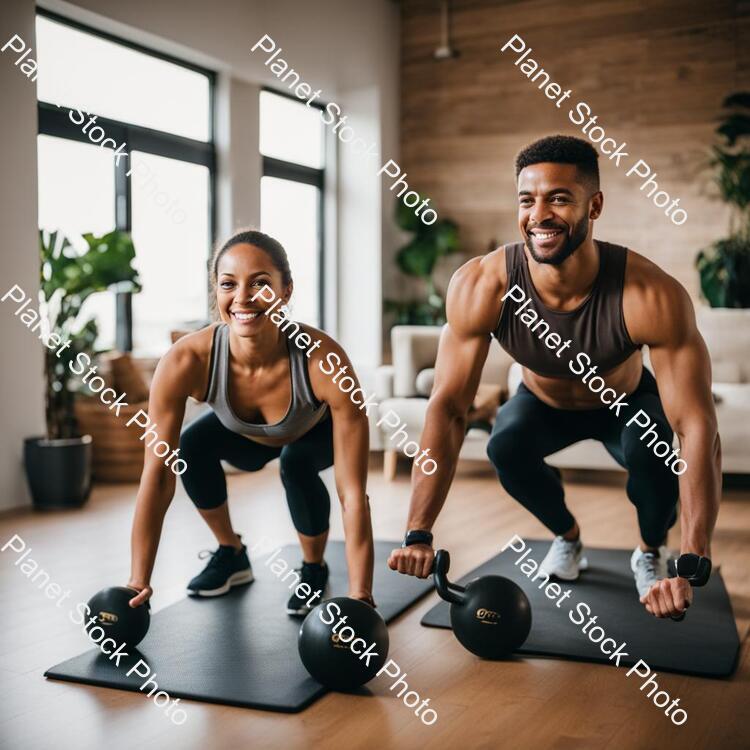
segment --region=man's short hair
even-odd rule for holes
[[[521,170],[530,165],[549,162],[575,165],[581,178],[587,180],[594,191],[599,191],[598,151],[587,141],[577,137],[562,135],[555,135],[545,137],[534,142],[527,146],[518,153],[515,164],[517,178]]]

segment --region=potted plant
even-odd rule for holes
[[[697,255],[696,264],[700,277],[701,291],[711,308],[742,308],[740,316],[746,319],[750,301],[750,92],[739,92],[728,97],[723,103],[725,111],[716,133],[720,142],[713,147],[713,157],[711,164],[715,170],[715,180],[721,199],[730,206],[730,236],[718,240]],[[731,313],[723,312],[720,316],[725,324]]]
[[[399,200],[396,205],[396,221],[401,229],[415,234],[410,242],[399,250],[396,257],[396,262],[401,271],[408,275],[422,280],[425,292],[423,299],[399,300],[385,299],[385,311],[395,314],[395,325],[441,325],[445,323],[445,299],[437,288],[433,276],[436,265],[441,258],[459,251],[458,226],[450,220],[440,220],[431,225],[424,224],[414,212]]]
[[[92,356],[99,328],[94,317],[81,321],[81,308],[92,293],[108,290],[115,284],[121,290],[139,291],[140,287],[137,271],[131,266],[135,253],[132,241],[127,233],[116,230],[97,237],[89,233],[82,235],[88,248],[80,255],[62,233],[40,231],[41,272],[40,287],[40,310],[46,317],[50,333],[57,332],[62,342],[70,341],[69,348],[45,349],[46,407],[47,436],[26,438],[24,448],[25,469],[34,504],[37,508],[81,506],[88,497],[91,485],[91,436],[79,434],[74,412],[76,392],[86,387],[71,369],[80,355]]]

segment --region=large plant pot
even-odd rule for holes
[[[24,442],[24,461],[27,479],[34,504],[37,509],[55,509],[79,507],[85,503],[91,491],[92,439],[89,434],[81,437],[64,439],[48,439],[40,437],[27,438]]]

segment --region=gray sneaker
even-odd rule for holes
[[[581,570],[585,570],[588,566],[587,560],[583,555],[583,547],[580,539],[573,541],[567,541],[561,536],[556,536],[548,552],[540,566],[540,572],[545,575],[563,580],[570,581],[577,579]]]
[[[670,551],[664,546],[660,546],[658,552],[643,552],[640,547],[636,547],[631,557],[631,569],[634,574],[635,583],[639,597],[645,596],[654,584],[668,576],[667,565]]]

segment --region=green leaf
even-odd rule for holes
[[[702,294],[712,307],[750,307],[750,236],[741,234],[736,234],[728,238],[717,241],[709,248],[699,252],[696,258],[696,264],[699,274]]]
[[[725,117],[723,123],[718,127],[716,132],[727,140],[729,146],[734,146],[737,141],[742,137],[750,135],[750,117],[743,114],[732,113]]]
[[[440,258],[460,251],[458,227],[454,222],[447,219],[437,221],[431,225],[427,225],[414,213],[414,209],[406,206],[397,198],[395,214],[398,227],[414,234],[411,240],[398,251],[395,258],[396,264],[403,273],[424,280],[425,298],[416,300],[385,300],[384,310],[395,317],[394,324],[429,325],[441,325],[445,323],[445,301],[438,291],[432,278],[435,267]]]
[[[441,325],[445,323],[445,310],[443,304],[434,306],[419,300],[385,300],[385,311],[395,316],[394,325]]]
[[[747,108],[750,109],[750,92],[737,92],[727,97],[723,102],[722,106],[726,108],[735,107]]]
[[[444,220],[436,223],[433,228],[433,233],[437,251],[439,256],[444,256],[458,251],[459,247],[458,228],[456,224],[449,220]]]
[[[395,217],[397,225],[403,230],[416,233],[420,231],[421,227],[426,226],[416,214],[414,208],[407,207],[401,199],[397,199],[396,204]]]
[[[403,272],[409,275],[424,278],[430,277],[439,256],[436,243],[431,239],[419,235],[400,250],[396,257],[397,264]]]
[[[60,358],[46,350],[47,400],[47,415],[48,433],[51,437],[75,435],[75,422],[71,392],[77,385],[68,366],[81,352],[92,356],[98,332],[97,322],[93,317],[82,323],[79,318],[83,303],[93,294],[111,289],[141,291],[140,278],[132,263],[135,257],[135,249],[129,234],[118,230],[113,230],[98,237],[89,232],[82,235],[88,249],[79,254],[62,233],[40,231],[40,289],[51,329],[72,342],[70,347],[62,351]]]

